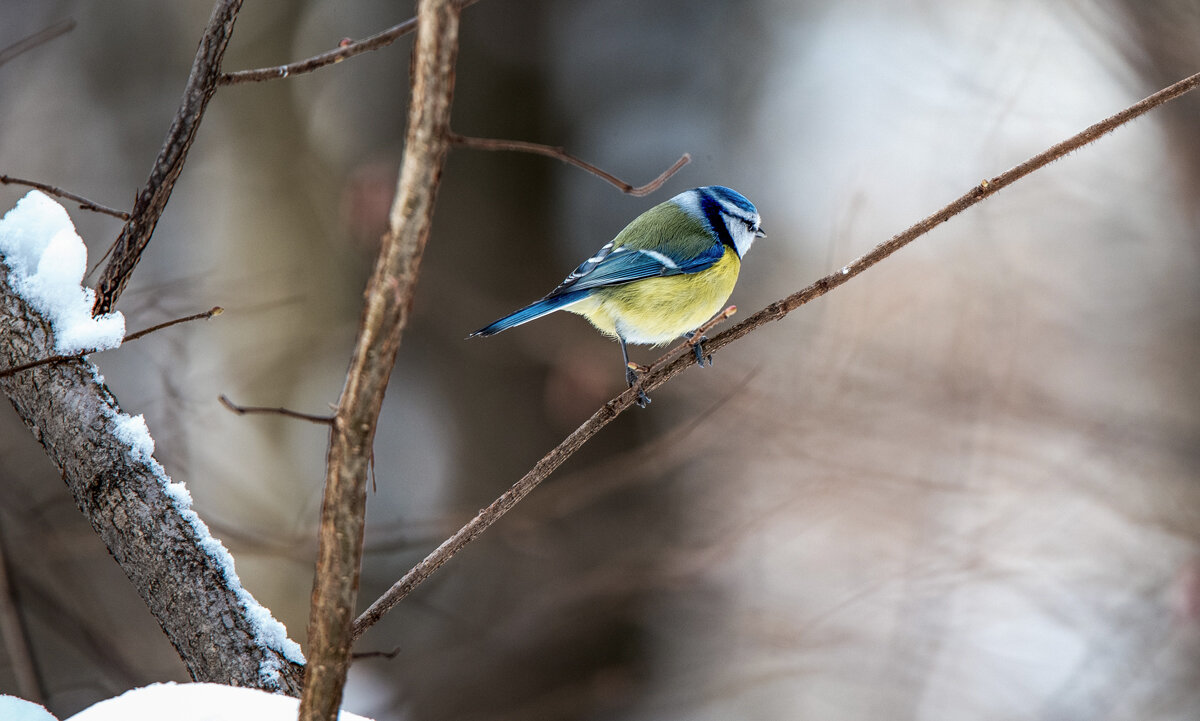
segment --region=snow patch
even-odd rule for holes
[[[0,695],[0,719],[7,721],[59,721],[56,717],[51,714],[42,706],[13,696],[5,695]]]
[[[242,586],[235,569],[234,559],[223,544],[211,534],[206,525],[192,507],[192,498],[184,483],[172,481],[158,461],[153,458],[155,444],[142,415],[133,416],[109,409],[110,418],[114,426],[113,435],[129,447],[132,456],[149,467],[180,514],[194,529],[199,545],[220,567],[227,584],[237,595],[253,628],[256,641],[259,645],[272,649],[292,663],[303,664],[305,660],[299,645],[288,637],[286,628]],[[259,671],[261,679],[269,686],[281,687],[282,665],[277,657],[267,657],[261,662]]]
[[[51,323],[57,353],[64,355],[118,348],[125,334],[124,316],[118,312],[94,318],[90,315],[96,294],[81,285],[87,263],[87,250],[64,208],[41,191],[30,191],[0,221],[0,258],[9,268],[8,282],[15,291]],[[192,499],[184,484],[173,482],[153,456],[155,445],[143,416],[130,416],[108,407],[114,436],[129,448],[131,457],[149,467],[183,518],[192,525],[202,548],[221,568],[227,584],[235,591],[253,627],[256,641],[293,663],[304,664],[300,646],[288,638],[285,628],[243,588],[235,572],[233,557],[191,508]],[[274,656],[263,660],[259,674],[265,685],[281,687],[281,661]],[[97,384],[104,381],[92,367]],[[0,713],[0,719],[6,721],[10,716]]]
[[[91,313],[95,292],[81,285],[87,266],[87,250],[64,208],[41,191],[30,192],[0,219],[0,255],[10,270],[9,283],[16,292],[49,321],[53,330],[56,353],[66,355],[117,348],[126,333],[123,314],[116,312],[93,318]]]
[[[131,416],[122,413],[114,415],[114,436],[132,449],[133,457],[140,461],[145,462],[153,460],[155,444],[151,436],[143,415]]]
[[[117,697],[100,702],[71,717],[66,721],[159,721],[166,719],[177,721],[292,721],[297,718],[299,702],[296,698],[275,694],[260,690],[207,683],[163,683],[129,691]],[[340,721],[372,721],[365,717],[342,711],[338,717]],[[30,717],[32,721],[43,721],[36,717]]]

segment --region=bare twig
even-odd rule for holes
[[[725,320],[736,314],[737,310],[736,305],[730,305],[711,319],[698,328],[684,344],[688,346],[694,346],[706,341],[704,335],[710,330],[718,325]]]
[[[74,29],[77,25],[73,19],[68,18],[47,27],[0,50],[0,66],[29,50],[46,43]]]
[[[55,355],[0,370],[0,378],[5,378],[30,369],[57,363],[80,359],[97,351],[86,351],[68,355]],[[125,336],[121,343],[137,340],[153,332],[185,322],[210,318],[221,314],[223,308],[215,307],[208,311],[179,318],[159,324]]]
[[[179,324],[196,320],[206,320],[222,314],[225,310],[217,305],[210,309],[210,310],[178,318],[161,323],[130,334],[126,335],[122,342],[129,342],[163,329]]]
[[[273,414],[324,425],[331,426],[335,420],[335,416],[308,414],[281,407],[242,406],[234,403],[222,393],[217,399],[228,409],[238,415],[255,414]]]
[[[413,67],[405,151],[389,222],[367,291],[354,353],[336,414],[328,454],[317,563],[308,631],[308,660],[299,716],[302,721],[330,720],[336,717],[349,661],[353,617],[360,578],[367,475],[379,413],[404,329],[408,322],[421,258],[429,235],[438,185],[446,157],[461,4],[458,0],[421,0],[418,6],[418,27],[414,44]]]
[[[389,651],[377,651],[355,652],[351,655],[354,660],[359,660],[371,658],[376,658],[393,659],[399,654],[401,649],[398,646]]]
[[[125,287],[148,242],[164,210],[188,155],[208,103],[216,89],[222,60],[243,0],[218,0],[196,51],[182,100],[145,186],[138,194],[129,217],[115,244],[112,257],[99,280],[93,314],[100,315],[110,310]]]
[[[337,48],[300,61],[278,66],[237,71],[223,74],[218,81],[220,85],[230,85],[251,82],[258,82],[288,77],[311,72],[359,54],[387,46],[416,28],[417,18],[412,18],[360,41],[343,41]]]
[[[12,367],[0,370],[0,378],[6,378],[31,369],[39,367],[83,358],[87,352],[69,355],[55,355],[20,364]]]
[[[653,180],[641,186],[634,186],[593,165],[582,160],[566,152],[565,148],[524,141],[470,137],[451,132],[450,139],[453,144],[478,150],[527,152],[542,155],[560,160],[584,170],[602,179],[627,194],[637,197],[645,196],[657,190],[671,177],[690,161],[690,154],[684,153],[675,163]]]
[[[124,220],[128,220],[129,213],[98,204],[83,197],[48,184],[0,174],[0,184],[10,184],[21,185],[38,189],[51,195],[69,200],[77,203],[81,209],[109,215]]]
[[[376,34],[358,41],[342,40],[337,48],[299,61],[283,65],[238,71],[222,74],[217,82],[221,85],[231,85],[249,82],[259,82],[290,77],[311,72],[362,53],[379,49],[388,46],[401,37],[410,33],[416,28],[417,18],[413,17]],[[460,9],[473,4],[478,0],[465,0],[459,4]]]
[[[709,352],[722,348],[767,323],[781,319],[792,311],[851,279],[945,221],[1029,174],[1101,137],[1105,134],[1200,85],[1200,72],[1174,84],[1121,111],[998,176],[983,181],[956,200],[833,273],[818,280],[807,287],[772,304],[706,342]],[[637,401],[637,388],[630,388],[608,402],[541,459],[538,463],[509,489],[405,574],[354,622],[354,635],[356,639],[442,565],[513,507],[588,440]],[[647,392],[660,386],[697,361],[686,343],[665,354],[650,366],[640,385]]]

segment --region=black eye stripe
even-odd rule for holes
[[[716,200],[705,192],[700,192],[699,197],[701,210],[710,226],[724,245],[735,247],[733,240],[722,217],[723,210]]]

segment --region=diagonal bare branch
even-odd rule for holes
[[[768,323],[782,319],[792,311],[843,284],[944,222],[1031,173],[1080,148],[1153,109],[1200,86],[1200,72],[1174,84],[1095,124],[1011,169],[972,188],[959,198],[831,274],[788,296],[773,303],[706,342],[705,350],[714,352]],[[356,639],[465,546],[475,539],[525,497],[596,433],[636,402],[638,388],[630,388],[608,402],[548,453],[516,483],[411,569],[355,620],[353,632]],[[642,379],[641,388],[648,392],[659,387],[697,361],[689,343],[685,342],[669,351],[651,365]]]
[[[221,75],[218,82],[221,85],[232,85],[250,82],[260,82],[306,74],[363,53],[383,48],[415,30],[417,22],[415,17],[404,21],[373,35],[358,41],[344,39],[336,48],[299,61],[277,66],[229,72]],[[479,0],[461,0],[458,5],[460,10]]]
[[[35,188],[51,195],[75,202],[82,209],[109,215],[124,220],[128,220],[129,216],[128,212],[107,207],[70,192],[45,183],[0,174],[0,184],[9,184],[20,185]]]
[[[180,105],[145,186],[138,194],[128,220],[115,243],[112,256],[99,281],[93,315],[100,315],[111,310],[137,264],[163,212],[192,145],[208,103],[216,89],[222,60],[243,0],[218,0],[200,41]]]
[[[0,50],[0,65],[3,65],[20,55],[71,31],[77,26],[73,19],[67,18],[49,26]]]
[[[357,41],[344,41],[336,48],[306,59],[283,65],[238,71],[222,74],[218,81],[220,85],[230,85],[279,79],[307,73],[336,63],[359,54],[385,47],[415,30],[417,19],[413,17],[367,38]]]
[[[63,355],[59,354],[26,362],[16,366],[0,369],[0,380],[34,368],[74,360],[80,360],[94,351],[85,351],[79,353]],[[208,319],[221,314],[224,310],[218,306],[207,311],[175,319],[126,335],[122,340],[122,344],[136,340],[152,333],[178,324],[195,320]]]

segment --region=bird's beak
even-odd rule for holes
[[[760,228],[758,228],[755,232],[755,236],[760,238],[765,237],[766,237],[766,233]]]

